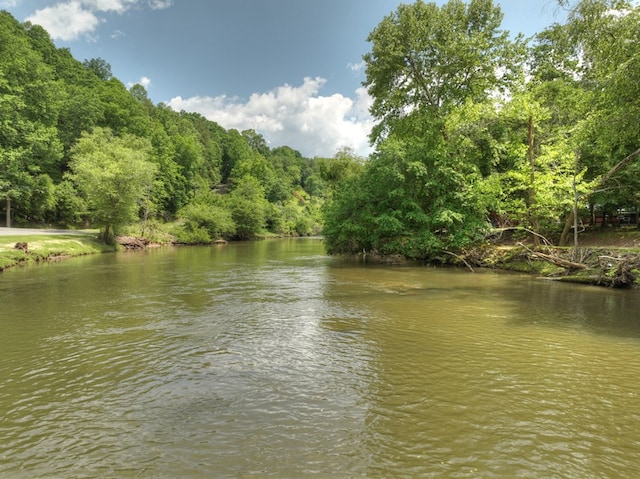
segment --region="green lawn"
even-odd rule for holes
[[[115,247],[102,243],[97,239],[97,235],[92,233],[85,234],[54,234],[34,235],[0,236],[0,271],[13,266],[45,261],[60,258],[115,251]],[[14,248],[17,243],[27,243],[27,252]]]

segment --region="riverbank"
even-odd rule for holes
[[[608,230],[587,232],[581,235],[579,248],[547,246],[534,247],[526,242],[511,238],[500,238],[454,253],[448,253],[439,258],[442,264],[453,265],[470,269],[485,268],[530,274],[553,280],[619,288],[640,289],[640,229],[612,229]],[[117,251],[119,247],[105,244],[98,240],[98,232],[90,230],[48,230],[0,228],[0,272],[14,266],[54,261],[84,255]],[[370,254],[367,260],[396,264],[407,263],[401,256],[378,258]]]
[[[112,252],[116,250],[116,246],[106,245],[98,240],[97,231],[85,230],[81,231],[63,230],[54,230],[14,229],[0,228],[0,271],[16,266],[62,260],[73,257],[106,252]]]
[[[546,245],[534,246],[523,237],[497,234],[479,244],[454,252],[444,252],[429,263],[467,268],[471,271],[482,268],[529,274],[545,279],[617,288],[640,289],[640,230],[635,229],[614,229],[587,231],[581,234],[578,248]],[[410,260],[400,255],[390,255],[384,256],[368,253],[357,255],[358,261],[400,265],[415,264],[417,260]]]
[[[640,231],[636,229],[613,229],[600,231],[591,231],[581,235],[578,248],[549,246],[550,245],[536,246],[515,240],[490,242],[467,249],[456,255],[449,256],[445,262],[470,268],[479,267],[526,273],[553,280],[609,287],[636,289],[640,288]]]

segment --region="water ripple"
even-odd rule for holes
[[[87,298],[61,297],[38,317],[18,303],[9,307],[14,321],[1,320],[6,333],[0,340],[4,354],[0,358],[0,477],[22,478],[55,477],[368,477],[631,477],[640,461],[639,345],[634,333],[603,335],[590,315],[596,304],[574,316],[564,310],[553,322],[539,300],[552,295],[547,284],[533,284],[498,275],[477,276],[419,268],[330,267],[327,258],[303,241],[279,250],[276,242],[257,244],[267,252],[249,256],[246,244],[223,249],[196,249],[131,257],[84,274],[74,270],[62,279],[67,288],[91,285]],[[616,303],[603,302],[609,315]],[[563,304],[574,290],[564,288]],[[234,255],[240,251],[249,259],[238,261]],[[636,305],[626,300],[624,307],[635,311]],[[62,267],[46,274],[64,274]],[[45,284],[35,289],[42,296]]]

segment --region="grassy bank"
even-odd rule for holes
[[[99,242],[95,233],[72,233],[68,234],[46,234],[28,235],[0,236],[0,271],[14,266],[58,260],[71,257],[115,251],[115,247]],[[26,248],[16,248],[16,244],[26,244]]]

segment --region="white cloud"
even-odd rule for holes
[[[150,78],[143,76],[138,81],[134,82],[128,82],[126,87],[130,88],[135,85],[138,84],[142,86],[147,90],[148,90],[152,83]]]
[[[96,15],[100,13],[112,12],[122,14],[145,0],[65,0],[39,10],[25,19],[32,23],[40,25],[46,29],[54,40],[60,39],[66,41],[75,40],[82,36],[86,37],[88,41],[95,41],[97,37],[92,34],[103,20]],[[147,5],[153,10],[168,8],[173,5],[173,0],[146,0]],[[0,0],[3,4],[14,5],[17,0]],[[116,32],[115,38],[122,35],[122,32]]]
[[[198,96],[185,99],[176,96],[167,103],[174,110],[196,112],[228,129],[246,130],[253,129],[262,134],[272,147],[286,145],[298,150],[306,157],[332,157],[341,147],[351,147],[358,155],[367,156],[371,151],[368,142],[368,136],[374,123],[367,110],[371,102],[365,88],[358,88],[355,100],[336,93],[328,97],[318,95],[320,88],[327,82],[323,78],[307,78],[301,86],[295,87],[286,84],[266,93],[255,93],[246,101],[221,95],[216,97],[202,97]]]
[[[354,64],[350,62],[347,65],[347,69],[348,67],[351,71],[359,73],[364,70],[366,65],[364,61],[359,62]]]
[[[148,0],[148,5],[149,5],[151,9],[156,10],[165,9],[171,7],[173,4],[173,0]]]
[[[92,32],[98,25],[100,21],[91,11],[84,9],[80,1],[71,1],[66,3],[60,3],[53,6],[38,10],[32,15],[25,19],[31,23],[40,25],[48,31],[52,38],[66,41],[75,39],[84,34]]]
[[[1,0],[0,3],[0,8],[6,9],[15,7],[18,5],[19,1],[17,0]]]
[[[96,11],[107,12],[111,11],[119,13],[123,13],[129,9],[133,5],[138,1],[136,0],[80,0],[87,9]]]
[[[112,32],[111,37],[112,39],[116,39],[117,40],[126,37],[126,33],[125,33],[120,30],[116,30]]]

